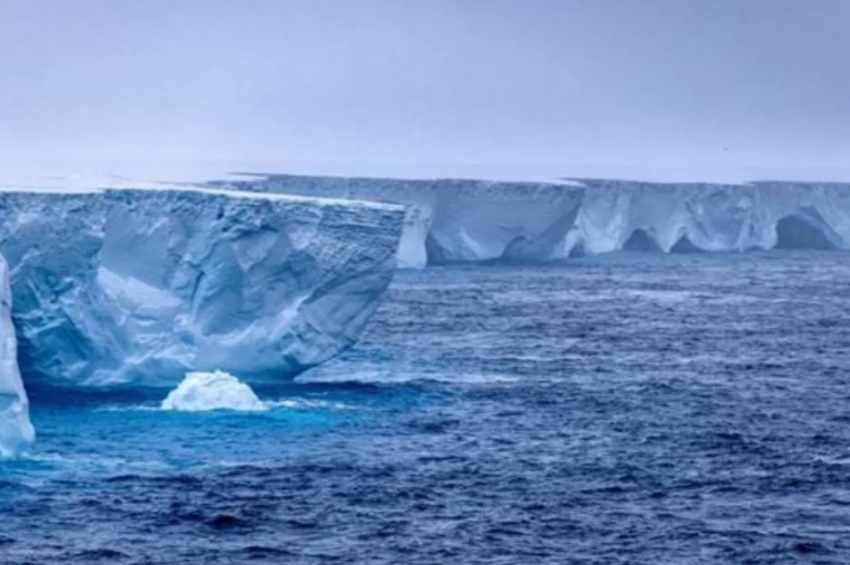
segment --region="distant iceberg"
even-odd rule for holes
[[[755,182],[746,184],[652,183],[633,181],[583,180],[586,190],[583,204],[567,245],[573,254],[596,254],[621,250],[662,252],[667,253],[765,250],[779,248],[820,249],[850,249],[850,183],[778,182]]]
[[[279,175],[211,183],[240,190],[374,200],[404,204],[407,208],[404,233],[399,251],[398,265],[407,268],[455,262],[546,262],[623,250],[665,253],[736,251],[782,248],[823,249],[850,249],[850,183],[785,182],[768,181],[734,184],[704,183],[671,183],[597,179],[571,179],[563,184],[449,179],[420,180]]]

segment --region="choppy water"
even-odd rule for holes
[[[39,444],[29,459],[0,463],[0,563],[436,563],[555,564],[848,563],[850,554],[850,256],[826,253],[770,253],[726,256],[608,256],[550,268],[460,267],[401,274],[359,348],[307,377],[315,382],[257,391],[279,407],[263,413],[170,413],[153,409],[164,391],[144,397],[57,397],[36,390],[33,401]]]

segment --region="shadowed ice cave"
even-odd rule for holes
[[[626,251],[659,253],[663,252],[660,246],[655,239],[646,231],[642,229],[636,229],[622,246],[622,249]]]
[[[683,236],[670,248],[670,253],[675,254],[688,254],[703,253],[703,250],[693,244],[687,236]]]
[[[797,249],[834,250],[840,247],[834,242],[841,240],[831,229],[817,211],[809,209],[799,214],[782,218],[777,224],[776,228],[777,238],[776,249]]]

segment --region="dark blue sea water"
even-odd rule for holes
[[[266,413],[172,413],[155,409],[167,390],[129,396],[68,396],[33,390],[33,419],[39,434],[37,448],[24,460],[0,462],[0,563],[103,563],[612,564],[849,563],[850,549],[850,256],[836,253],[789,252],[742,255],[680,256],[624,255],[578,260],[556,267],[455,267],[400,274],[361,344],[343,358],[305,376],[305,382],[257,392],[279,406]]]

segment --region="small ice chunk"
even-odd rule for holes
[[[170,392],[160,407],[165,410],[196,411],[223,410],[254,411],[261,411],[269,409],[256,395],[250,387],[229,373],[221,371],[212,372],[190,372],[178,386]]]

